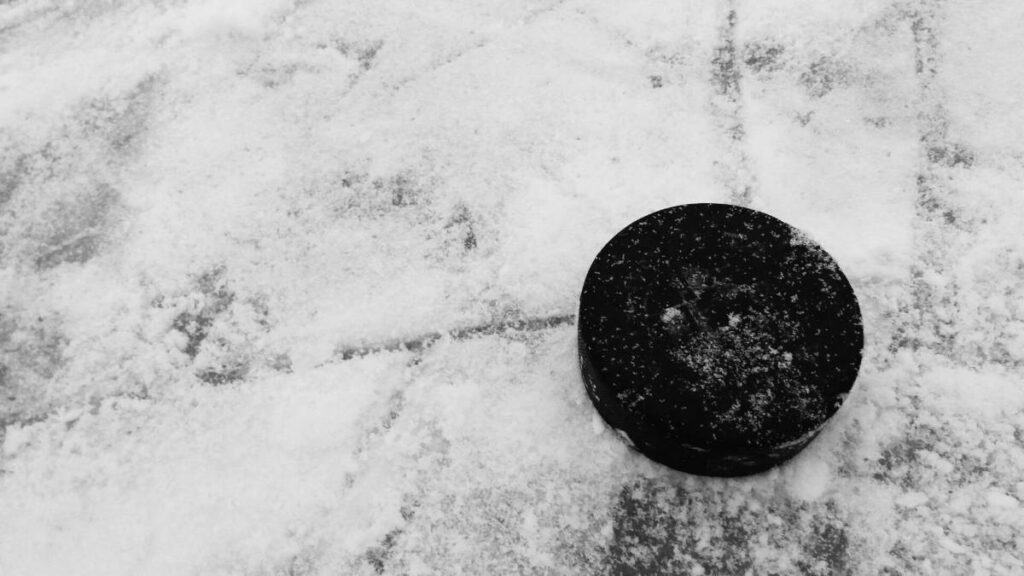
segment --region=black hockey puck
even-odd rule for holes
[[[591,265],[582,290],[578,326],[581,369],[588,394],[602,417],[647,457],[681,471],[713,476],[737,476],[767,470],[796,454],[815,437],[852,387],[859,369],[863,345],[861,314],[853,289],[832,258],[798,230],[767,214],[736,206],[717,204],[691,204],[660,210],[630,224],[607,243]]]

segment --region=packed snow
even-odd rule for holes
[[[1024,3],[925,0],[509,1],[148,0],[143,2],[11,0],[0,12],[0,575],[673,574],[1018,574],[1024,572],[1024,80]],[[859,379],[842,409],[807,450],[779,469],[738,480],[682,475],[645,460],[595,416],[576,367],[575,308],[585,272],[604,242],[629,222],[666,206],[706,201],[745,204],[793,224],[833,255],[859,294],[867,346]]]

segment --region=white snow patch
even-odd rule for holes
[[[828,489],[833,479],[833,475],[830,465],[824,457],[813,453],[799,456],[788,468],[787,481],[786,485],[789,493],[795,498],[806,501],[815,501],[822,497]]]
[[[909,491],[896,498],[895,502],[898,506],[906,508],[916,508],[921,506],[929,501],[929,497],[922,492],[916,491]]]

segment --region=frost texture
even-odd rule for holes
[[[387,3],[261,0],[142,2],[13,0],[0,9],[0,574],[72,574],[929,574],[1024,573],[1024,236],[1024,101],[1024,3],[841,1]],[[611,430],[597,426],[577,372],[572,314],[586,268],[603,243],[625,224],[662,207],[689,202],[741,202],[801,228],[838,260],[862,300],[867,344],[861,378],[835,419],[803,454],[782,469],[743,480],[708,480],[671,473],[633,454]]]

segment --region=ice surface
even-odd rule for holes
[[[191,0],[167,2],[13,0],[0,10],[0,574],[813,574],[1024,573],[1024,145],[1024,5],[1018,2],[723,0],[716,2],[370,2]],[[573,315],[585,271],[605,240],[635,218],[668,205],[703,201],[747,203],[804,230],[836,258],[861,298],[867,343],[861,376],[843,408],[808,450],[780,469],[744,480],[701,479],[668,471],[637,456],[595,418],[577,372]]]

